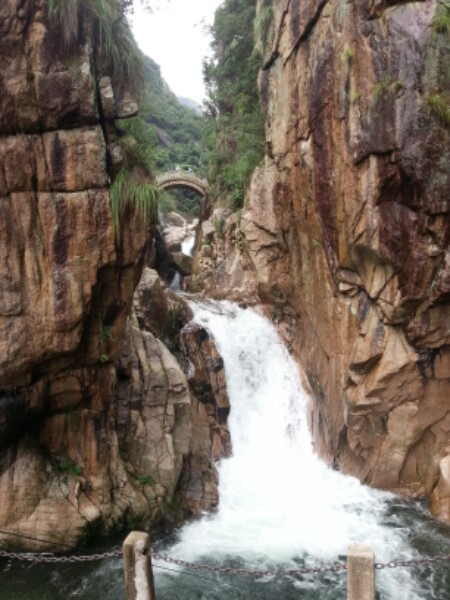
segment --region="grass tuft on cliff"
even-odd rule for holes
[[[404,87],[403,83],[399,80],[394,78],[389,74],[385,74],[374,86],[373,91],[375,97],[384,96],[387,92],[395,95],[402,91]]]
[[[69,53],[75,49],[79,43],[80,33],[83,25],[87,20],[92,26],[94,42],[98,61],[110,74],[115,84],[129,89],[133,92],[140,91],[143,82],[144,70],[142,54],[137,46],[126,18],[126,9],[127,3],[123,0],[48,0],[48,17],[51,25],[58,31],[63,52]]]
[[[444,34],[450,32],[450,7],[443,7],[442,12],[435,17],[432,23],[432,27],[435,32]]]
[[[450,128],[450,99],[439,93],[432,93],[427,96],[426,101],[427,106],[430,113],[443,125]]]
[[[129,133],[121,137],[121,143],[124,155],[124,160],[121,168],[114,180],[110,189],[110,201],[113,221],[117,239],[120,240],[120,225],[123,218],[128,212],[135,211],[145,224],[156,223],[158,216],[159,190],[152,180],[150,159],[145,148],[134,139]]]
[[[141,219],[146,223],[156,223],[158,210],[158,197],[159,195],[157,187],[136,171],[130,171],[124,166],[117,175],[110,189],[110,199],[113,222],[115,227],[117,239],[120,239],[120,225],[125,214],[132,210],[136,210]]]

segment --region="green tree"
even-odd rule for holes
[[[265,142],[264,129],[264,119],[260,109],[257,79],[261,58],[255,48],[253,32],[256,14],[256,2],[245,0],[226,0],[216,12],[214,23],[211,31],[213,38],[212,46],[213,54],[212,58],[204,63],[203,71],[208,97],[206,104],[207,113],[212,124],[208,134],[213,144],[210,160],[210,180],[214,184],[217,195],[227,197],[233,208],[237,209],[242,206],[246,187],[253,171],[263,158]]]

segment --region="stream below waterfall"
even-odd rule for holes
[[[450,553],[450,529],[432,519],[421,504],[400,500],[394,495],[365,487],[355,479],[328,468],[313,452],[307,421],[307,396],[302,387],[298,369],[271,323],[250,309],[242,309],[230,303],[201,301],[192,304],[196,320],[212,333],[224,361],[231,406],[229,424],[234,454],[219,464],[220,504],[217,511],[184,525],[180,530],[154,540],[154,550],[185,560],[223,566],[253,569],[296,568],[344,561],[349,543],[358,542],[370,544],[374,550],[377,562]],[[249,577],[180,569],[172,564],[154,561],[157,600],[345,600],[346,573],[288,577]],[[92,565],[34,566],[0,563],[0,599],[5,600],[43,600],[92,599],[123,600],[122,562],[115,559]],[[421,567],[377,570],[377,588],[379,600],[443,600],[450,597],[450,564]]]

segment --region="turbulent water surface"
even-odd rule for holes
[[[219,465],[220,487],[220,505],[217,512],[187,525],[167,539],[157,539],[156,549],[184,560],[251,569],[292,568],[332,563],[344,559],[349,542],[363,542],[371,545],[380,563],[396,559],[450,552],[449,529],[433,521],[421,506],[400,501],[390,494],[372,490],[324,465],[314,454],[306,421],[307,397],[302,388],[297,367],[270,322],[249,309],[243,310],[227,302],[193,304],[196,320],[211,332],[224,359],[232,410],[229,421],[234,455]],[[277,599],[345,600],[345,577],[343,573],[284,578],[225,575],[177,568],[170,564],[155,561],[157,600],[221,600]],[[53,568],[32,567],[24,569],[15,565],[0,574],[4,600],[55,600],[70,598],[124,600],[120,561],[111,560],[96,566]],[[376,572],[379,598],[387,600],[440,600],[450,596],[450,572],[446,565],[435,568],[387,569]]]

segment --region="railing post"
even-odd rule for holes
[[[126,600],[155,600],[154,587],[151,558],[150,537],[147,533],[139,532],[131,532],[127,537],[123,544],[123,549],[125,580]]]
[[[350,545],[348,549],[347,562],[347,600],[375,600],[375,570],[374,555],[370,546],[355,543]]]

